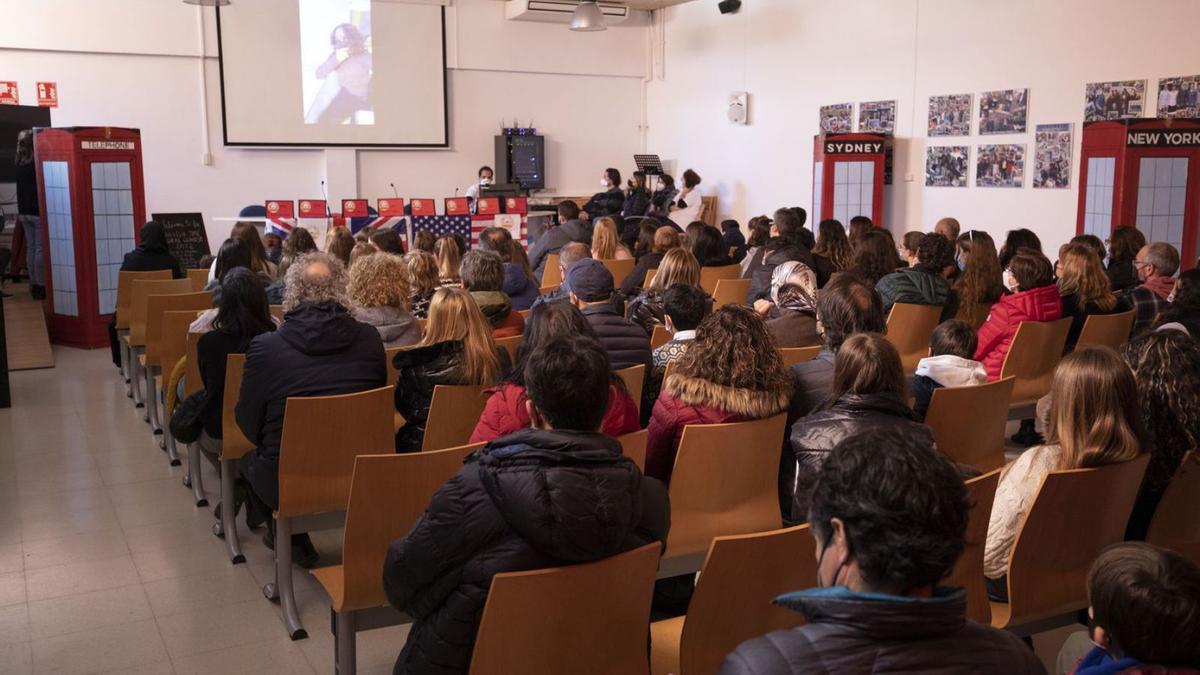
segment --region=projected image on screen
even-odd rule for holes
[[[341,124],[371,125],[375,122],[371,99],[373,60],[371,46],[371,23],[370,0],[299,0],[300,38],[304,119],[306,124],[336,125]]]

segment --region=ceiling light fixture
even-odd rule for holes
[[[602,31],[607,29],[603,14],[595,0],[582,0],[574,12],[570,21],[569,27],[571,31],[588,32]]]

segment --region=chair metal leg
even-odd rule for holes
[[[131,372],[130,376],[132,397],[135,403],[135,407],[142,408],[144,404],[143,397],[143,393],[140,386],[143,378],[141,366],[137,358],[137,351],[131,348],[130,353],[130,364]]]
[[[292,524],[290,518],[276,518],[275,550],[274,554],[276,575],[274,584],[269,584],[263,588],[264,595],[270,598],[276,597],[280,599],[283,616],[289,636],[293,641],[309,637],[298,616],[292,576],[292,550],[291,546]]]
[[[195,506],[199,507],[203,507],[208,505],[203,485],[201,470],[201,451],[196,443],[188,444],[188,473],[184,476],[183,481],[184,485],[191,488],[193,493]]]
[[[221,520],[213,525],[213,531],[216,536],[223,537],[232,564],[245,563],[245,558],[240,549],[240,544],[236,522],[236,514],[235,477],[237,472],[238,460],[221,460]]]
[[[128,346],[124,341],[119,339],[119,350],[121,362],[121,374],[125,383],[127,391],[127,397],[132,398],[132,388],[130,368],[130,350]]]
[[[356,645],[355,616],[353,611],[335,613],[335,671],[340,675],[353,675],[356,671]]]
[[[144,378],[144,399],[146,403],[146,415],[145,420],[149,423],[154,434],[158,434],[162,433],[158,412],[158,396],[154,380],[154,369],[150,367],[143,368]]]
[[[164,426],[163,440],[169,460],[171,466],[180,466],[182,462],[179,456],[176,442],[168,427]]]

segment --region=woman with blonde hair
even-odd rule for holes
[[[627,311],[630,320],[642,327],[649,336],[653,333],[654,326],[664,323],[663,295],[668,288],[679,284],[699,287],[700,277],[700,264],[693,254],[684,248],[680,247],[671,249],[665,254],[652,281],[641,294],[630,302]]]
[[[1130,367],[1113,351],[1105,347],[1090,347],[1080,349],[1065,357],[1055,371],[1051,391],[1051,406],[1046,443],[1027,450],[1002,472],[990,519],[984,556],[984,570],[990,597],[1007,602],[1006,577],[1012,549],[1022,522],[1027,514],[1046,475],[1053,471],[1097,467],[1136,459],[1145,449],[1143,425],[1135,379]]]
[[[619,240],[619,235],[615,220],[610,217],[602,217],[596,221],[594,226],[591,253],[594,259],[603,260],[628,260],[633,258],[632,254]]]
[[[437,265],[440,285],[444,287],[461,288],[462,284],[459,271],[461,266],[462,252],[455,238],[450,235],[443,235],[436,240],[434,247],[434,255]]]
[[[416,249],[407,254],[403,258],[408,270],[411,285],[410,310],[416,318],[423,319],[427,318],[431,301],[435,292],[440,287],[440,276],[437,262],[433,255],[421,249]]]
[[[1078,243],[1067,245],[1060,254],[1059,263],[1060,267],[1057,285],[1062,299],[1062,316],[1073,318],[1066,344],[1065,353],[1074,349],[1088,316],[1113,314],[1128,310],[1129,306],[1123,296],[1117,296],[1111,289],[1109,280],[1101,260],[1092,248],[1084,244]]]
[[[403,260],[394,255],[365,255],[352,264],[349,271],[348,293],[354,318],[377,329],[386,348],[416,344],[422,337],[420,325],[408,309],[411,296],[408,270]]]
[[[403,348],[392,360],[399,377],[395,387],[395,408],[407,422],[396,435],[396,451],[407,453],[421,450],[433,392],[435,385],[495,385],[511,368],[507,352],[496,348],[492,338],[492,328],[469,292],[460,289],[440,288],[434,294],[423,339],[414,346]]]

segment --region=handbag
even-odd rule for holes
[[[188,444],[195,442],[199,438],[203,428],[202,414],[208,400],[208,393],[204,388],[193,393],[177,405],[171,417],[169,425],[172,436],[178,441]]]

